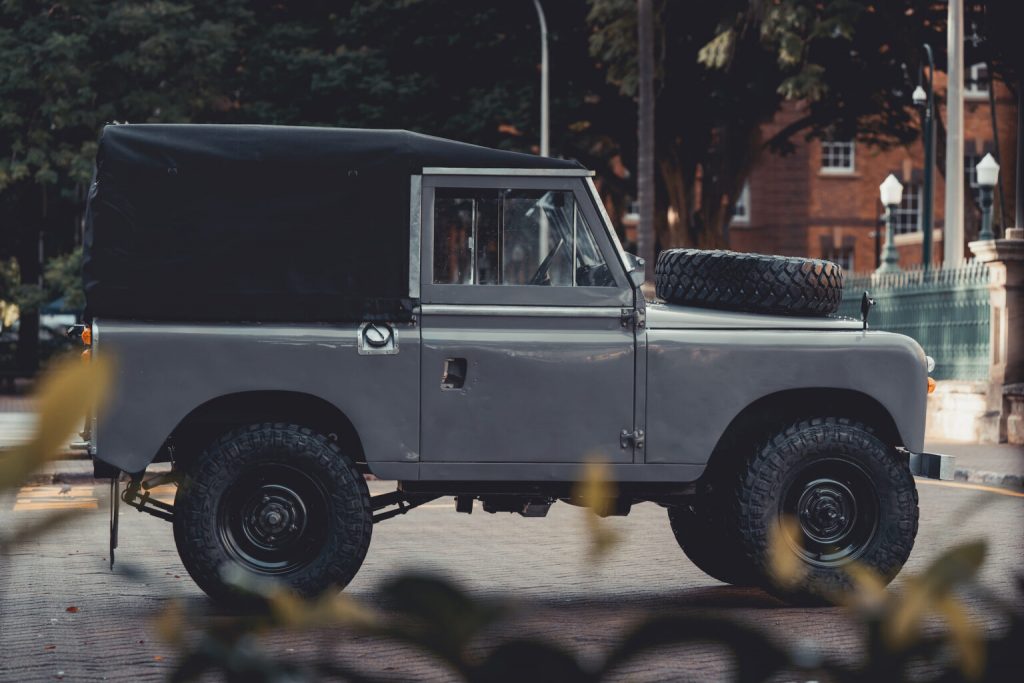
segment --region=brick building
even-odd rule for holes
[[[896,242],[902,267],[922,263],[923,147],[921,141],[884,151],[854,141],[798,141],[796,152],[786,157],[767,153],[756,164],[736,208],[736,214],[730,226],[730,246],[732,250],[827,258],[838,262],[849,272],[873,271],[885,239],[878,185],[891,172],[904,184],[903,202],[896,214]],[[987,78],[983,64],[965,69],[969,79],[964,94],[965,184],[974,185],[974,166],[989,151],[1001,162],[1000,176],[1009,226],[1013,225],[1016,124],[1016,100],[1003,83],[995,83],[996,115],[1000,153],[996,155]],[[935,169],[933,263],[942,262],[945,176]],[[965,240],[975,240],[981,223],[974,187],[965,191]],[[787,105],[764,130],[766,138],[801,115],[799,105]],[[945,73],[935,73],[936,104],[939,117],[945,122]],[[1000,213],[999,195],[995,195],[995,212]]]

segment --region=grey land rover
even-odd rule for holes
[[[455,509],[543,517],[554,502],[580,503],[573,493],[587,462],[602,461],[615,481],[614,515],[646,501],[663,507],[682,551],[706,573],[731,584],[760,585],[793,600],[825,600],[848,584],[844,566],[855,561],[891,580],[911,553],[919,520],[914,475],[941,476],[949,462],[922,452],[929,359],[908,337],[868,329],[865,321],[832,317],[841,297],[842,272],[826,261],[689,250],[662,252],[655,270],[657,301],[644,301],[644,264],[621,248],[589,172],[575,162],[501,151],[400,131],[208,125],[110,125],[102,133],[86,219],[87,324],[94,357],[110,355],[116,364],[115,396],[82,433],[98,476],[111,478],[116,500],[169,520],[183,564],[200,587],[217,601],[242,598],[225,567],[277,578],[304,596],[347,585],[364,561],[374,524],[439,497],[454,497]],[[798,585],[781,588],[769,576],[769,544],[778,529],[806,569]],[[153,499],[152,485],[174,481],[178,486],[174,505]],[[394,492],[370,496],[367,475],[398,482]],[[156,461],[172,462],[170,474],[145,475]],[[116,544],[117,508],[113,508],[111,543]]]

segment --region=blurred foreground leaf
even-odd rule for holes
[[[780,587],[784,589],[790,589],[796,587],[804,577],[806,570],[806,566],[791,546],[798,543],[801,536],[799,523],[795,517],[787,515],[779,519],[779,524],[771,529],[769,541],[769,570],[773,581]]]
[[[80,430],[87,415],[98,406],[108,393],[112,377],[109,360],[95,357],[91,362],[82,362],[78,357],[68,357],[56,363],[42,378],[36,396],[38,420],[33,437],[27,442],[16,446],[7,452],[0,454],[0,492],[21,487],[32,473],[48,461],[58,458],[61,454],[60,449],[74,433]]]
[[[589,543],[587,558],[590,563],[600,562],[619,541],[618,535],[608,525],[603,523],[601,518],[607,517],[614,512],[617,494],[608,464],[601,462],[589,462],[584,465],[583,476],[573,493],[573,498],[593,513],[585,516],[585,521]]]

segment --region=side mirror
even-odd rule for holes
[[[627,252],[626,254],[628,275],[631,283],[634,289],[641,287],[645,281],[645,260]]]

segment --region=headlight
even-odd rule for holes
[[[935,359],[930,356],[926,356],[926,369],[929,374],[933,372],[935,368]]]

